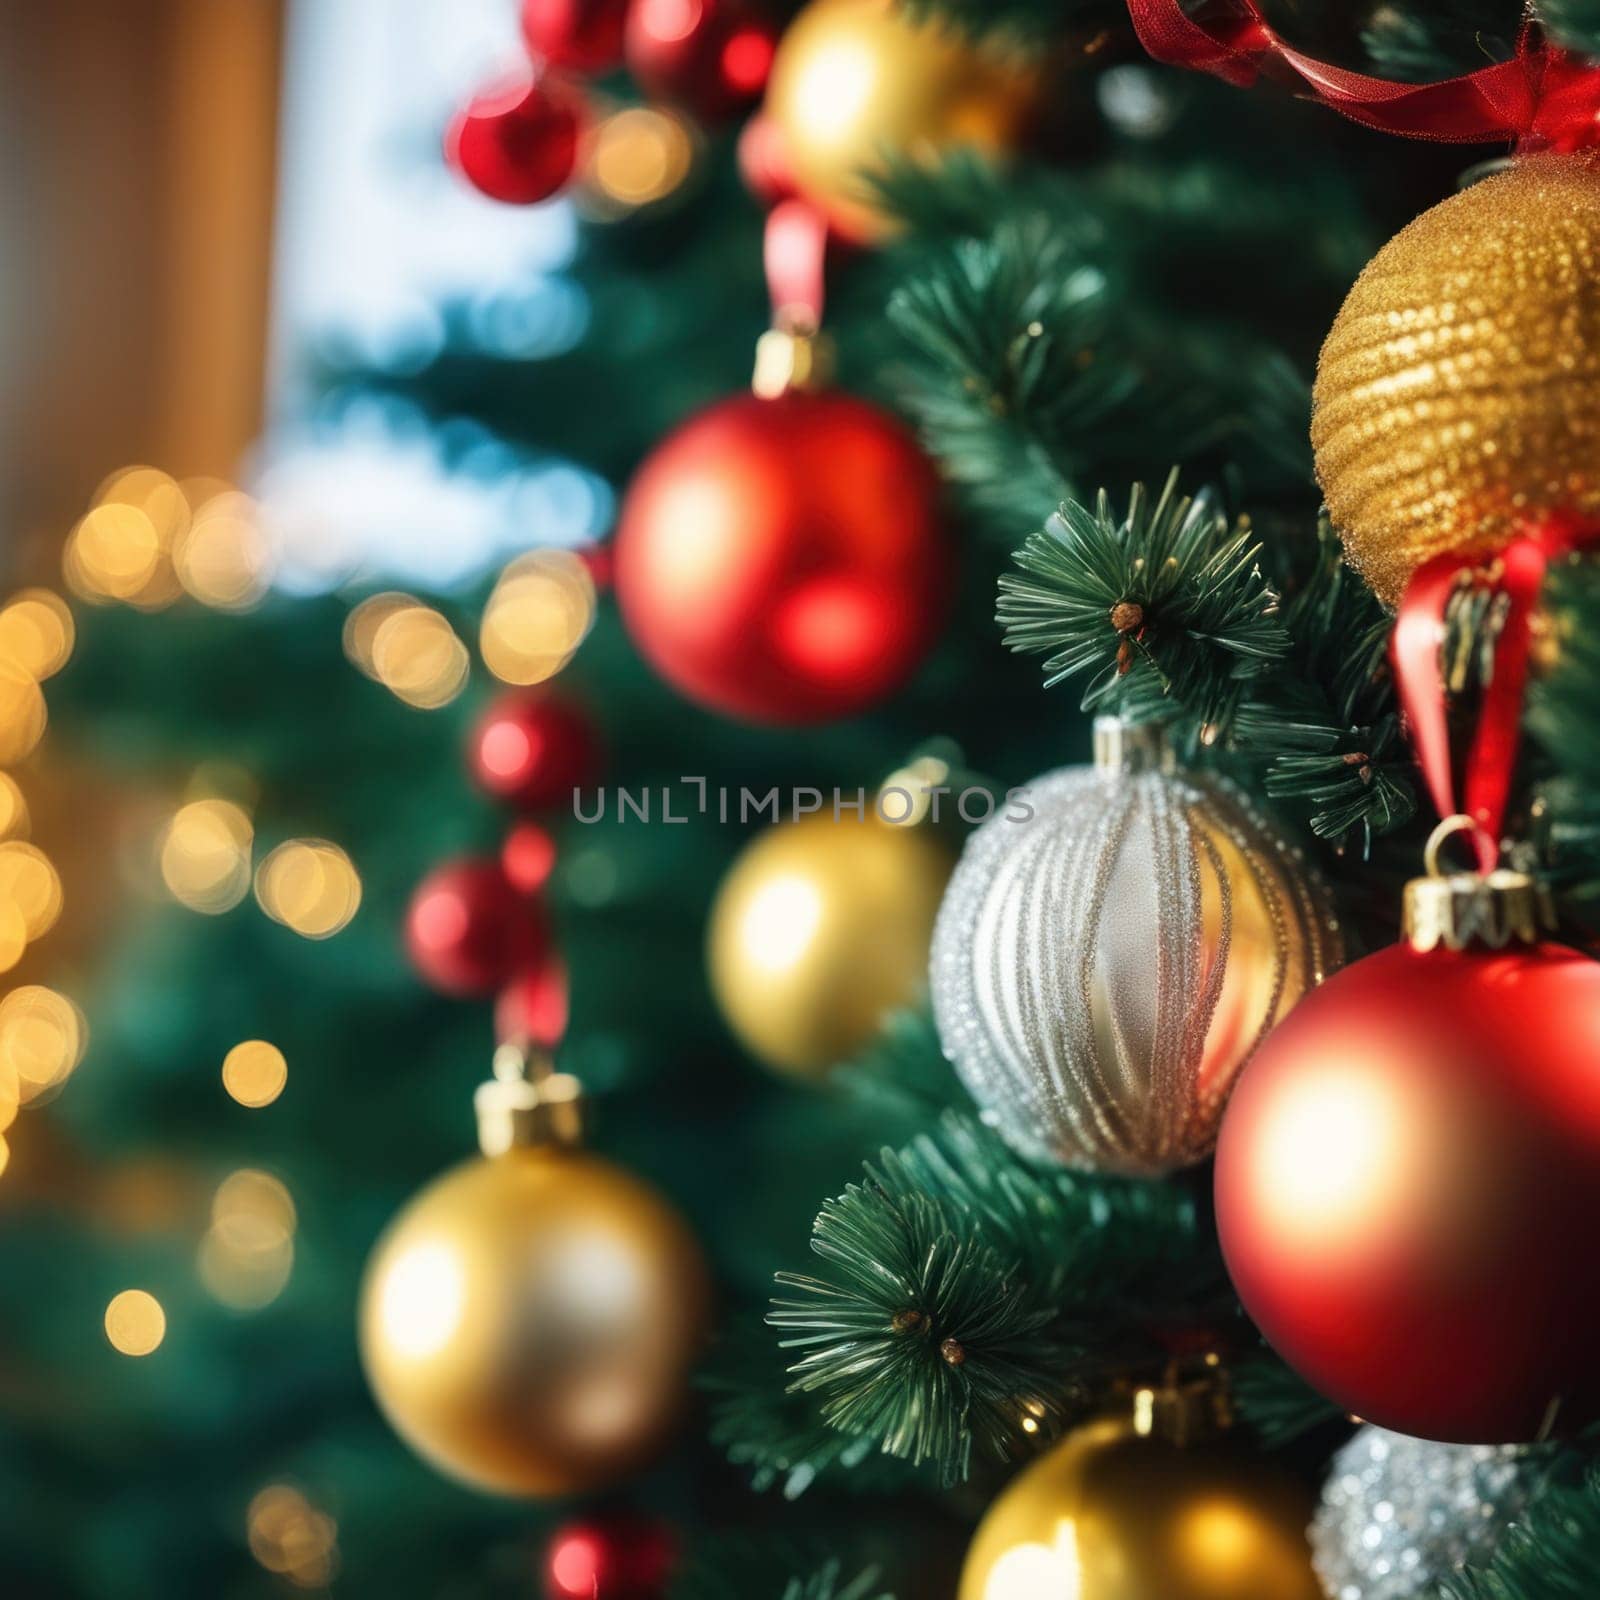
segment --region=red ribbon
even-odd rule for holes
[[[1446,554],[1429,561],[1413,574],[1402,597],[1391,645],[1391,659],[1413,747],[1435,808],[1443,818],[1463,811],[1477,824],[1474,836],[1480,871],[1494,869],[1516,762],[1533,634],[1533,616],[1550,560],[1595,538],[1600,531],[1573,518],[1552,518],[1525,531],[1495,557],[1488,581],[1504,598],[1506,608],[1465,769],[1462,804],[1457,804],[1448,725],[1447,692],[1440,655],[1448,603],[1462,576],[1482,564],[1482,559]]]
[[[1345,69],[1298,52],[1267,25],[1254,0],[1232,0],[1223,18],[1203,23],[1187,14],[1180,0],[1129,0],[1130,17],[1146,51],[1158,61],[1212,73],[1237,86],[1248,86],[1264,74],[1287,77],[1309,91],[1312,97],[1358,122],[1388,133],[1445,142],[1495,142],[1513,139],[1520,151],[1578,149],[1600,142],[1600,69],[1585,59],[1548,45],[1525,28],[1516,57],[1455,78],[1424,84],[1402,84]]]
[[[764,234],[764,266],[775,325],[782,326],[798,321],[814,330],[821,325],[824,297],[824,271],[829,226],[821,213],[802,199],[789,199],[776,204],[769,213]]]

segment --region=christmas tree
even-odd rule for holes
[[[526,1],[510,76],[469,83],[447,128],[421,103],[391,158],[500,219],[504,276],[440,289],[387,344],[350,327],[290,351],[287,397],[235,487],[144,468],[112,474],[0,613],[0,957],[5,1136],[0,1522],[10,1588],[29,1600],[312,1592],[661,1600],[1279,1600],[1588,1600],[1600,1565],[1591,1204],[1600,1197],[1594,897],[1600,886],[1595,420],[1600,413],[1600,9],[1587,4],[1185,5],[1176,0]]]

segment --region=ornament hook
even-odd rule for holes
[[[1445,817],[1434,827],[1424,847],[1423,860],[1425,873],[1430,878],[1439,879],[1454,875],[1443,869],[1440,858],[1444,844],[1452,837],[1461,833],[1470,833],[1476,836],[1486,836],[1486,830],[1472,817],[1465,813],[1453,813]]]

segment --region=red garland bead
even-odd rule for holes
[[[518,689],[497,696],[478,723],[471,738],[470,759],[474,779],[488,794],[526,811],[569,806],[574,792],[596,782],[599,766],[598,743],[591,720],[575,702],[563,695],[540,689]]]
[[[482,193],[504,203],[531,204],[550,199],[570,179],[576,166],[580,119],[577,99],[563,90],[524,72],[479,93],[453,120],[445,138],[446,159]]]
[[[556,842],[547,830],[535,822],[522,822],[511,828],[503,843],[500,857],[502,869],[509,883],[519,893],[530,897],[542,893],[553,871],[556,859]]]
[[[428,874],[414,891],[406,915],[405,938],[409,956],[418,973],[432,986],[450,995],[473,996],[491,994],[513,975],[541,964],[549,948],[549,934],[539,908],[519,895],[493,859],[463,859],[445,863]]]
[[[567,1524],[556,1531],[547,1547],[544,1564],[544,1600],[663,1600],[676,1560],[676,1541],[668,1528],[638,1517],[617,1516]]]
[[[1311,994],[1272,1033],[1239,1079],[1224,1120],[1215,1166],[1218,1226],[1227,1265],[1244,1306],[1279,1353],[1317,1389],[1352,1413],[1395,1431],[1445,1442],[1507,1443],[1534,1440],[1554,1415],[1562,1431],[1600,1416],[1600,1254],[1593,1225],[1600,1212],[1600,964],[1567,947],[1545,944],[1459,952],[1394,946],[1341,971]]]
[[[606,72],[621,63],[629,0],[524,0],[520,17],[523,35],[529,54],[552,65],[587,74]]]
[[[615,587],[623,616],[638,648],[665,678],[692,699],[723,713],[755,722],[798,725],[847,716],[886,696],[909,676],[937,635],[951,581],[951,555],[938,519],[936,475],[914,439],[895,417],[837,391],[763,399],[748,394],[717,403],[679,428],[647,459],[626,494],[615,544]]]
[[[704,121],[718,121],[734,115],[757,100],[763,92],[776,47],[776,34],[767,19],[751,13],[739,0],[635,0],[628,16],[624,47],[627,68],[644,90],[655,98],[682,104]]]
[[[525,1041],[552,1051],[565,1035],[569,1016],[569,979],[564,963],[553,952],[539,965],[513,978],[496,998],[494,1017],[496,1037],[502,1041]]]

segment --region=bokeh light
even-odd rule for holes
[[[402,701],[420,709],[436,709],[453,701],[466,685],[471,663],[466,647],[441,612],[415,602],[392,610],[380,620],[371,638],[371,674]]]
[[[343,929],[358,911],[361,898],[361,881],[351,860],[341,848],[323,839],[294,839],[279,845],[262,861],[255,875],[255,898],[268,916],[307,938],[327,938]]]
[[[197,1264],[200,1279],[216,1300],[236,1311],[259,1310],[277,1297],[288,1281],[292,1268],[296,1211],[288,1189],[270,1174],[256,1169],[239,1169],[222,1182],[213,1199],[211,1225],[201,1243]]]
[[[38,680],[18,663],[0,656],[0,764],[11,765],[23,760],[36,747],[44,732],[47,719],[46,704]]]
[[[187,528],[173,548],[173,566],[178,581],[189,595],[214,609],[245,610],[260,602],[270,585],[273,569],[272,551],[255,502],[249,496],[234,490],[211,494],[194,512]]]
[[[107,1338],[118,1352],[131,1356],[146,1356],[155,1351],[163,1341],[166,1329],[166,1318],[162,1306],[153,1295],[144,1290],[130,1289],[116,1294],[106,1307],[104,1325]]]
[[[60,1086],[80,1063],[88,1045],[88,1028],[80,1009],[69,999],[55,990],[39,985],[22,985],[0,998],[0,1083],[15,1083],[21,1101],[28,1104]]]
[[[0,659],[13,663],[36,680],[48,678],[61,669],[70,657],[75,640],[75,627],[70,608],[60,596],[48,589],[34,588],[15,593],[0,609]]]
[[[78,522],[68,539],[63,556],[63,574],[69,586],[82,597],[94,601],[117,600],[132,602],[146,593],[157,578],[164,554],[156,526],[145,512],[136,506],[111,501],[93,508]]]
[[[62,909],[62,891],[59,877],[54,866],[41,850],[29,843],[12,840],[0,843],[0,912],[12,907],[19,914],[26,939],[31,942],[40,938],[54,925]]]
[[[273,1484],[261,1490],[251,1501],[246,1517],[246,1533],[251,1552],[262,1567],[305,1589],[324,1588],[332,1581],[337,1569],[337,1526],[333,1518],[313,1507],[301,1491],[288,1484]]]
[[[595,611],[595,584],[583,562],[569,550],[541,550],[516,558],[503,571],[485,607],[480,627],[480,649],[486,666],[497,678],[512,684],[529,685],[550,679],[567,664],[591,628]]]
[[[281,1051],[267,1041],[252,1038],[234,1046],[224,1058],[221,1075],[225,1091],[239,1104],[252,1109],[268,1106],[280,1096],[287,1082],[287,1063]]]
[[[388,591],[368,597],[352,608],[346,617],[342,632],[342,642],[345,655],[365,676],[376,680],[378,675],[374,660],[374,645],[377,633],[385,621],[398,612],[418,604],[414,597],[398,591]]]
[[[159,855],[162,880],[176,900],[193,910],[215,916],[241,902],[250,887],[254,831],[250,815],[236,802],[210,796],[187,803],[178,810],[163,833]]]
[[[685,122],[670,111],[655,107],[630,107],[604,119],[591,135],[587,175],[593,191],[622,209],[632,209],[663,199],[680,187],[692,169],[695,143]]]
[[[0,839],[24,838],[29,834],[31,823],[27,803],[20,787],[12,776],[0,771]]]

